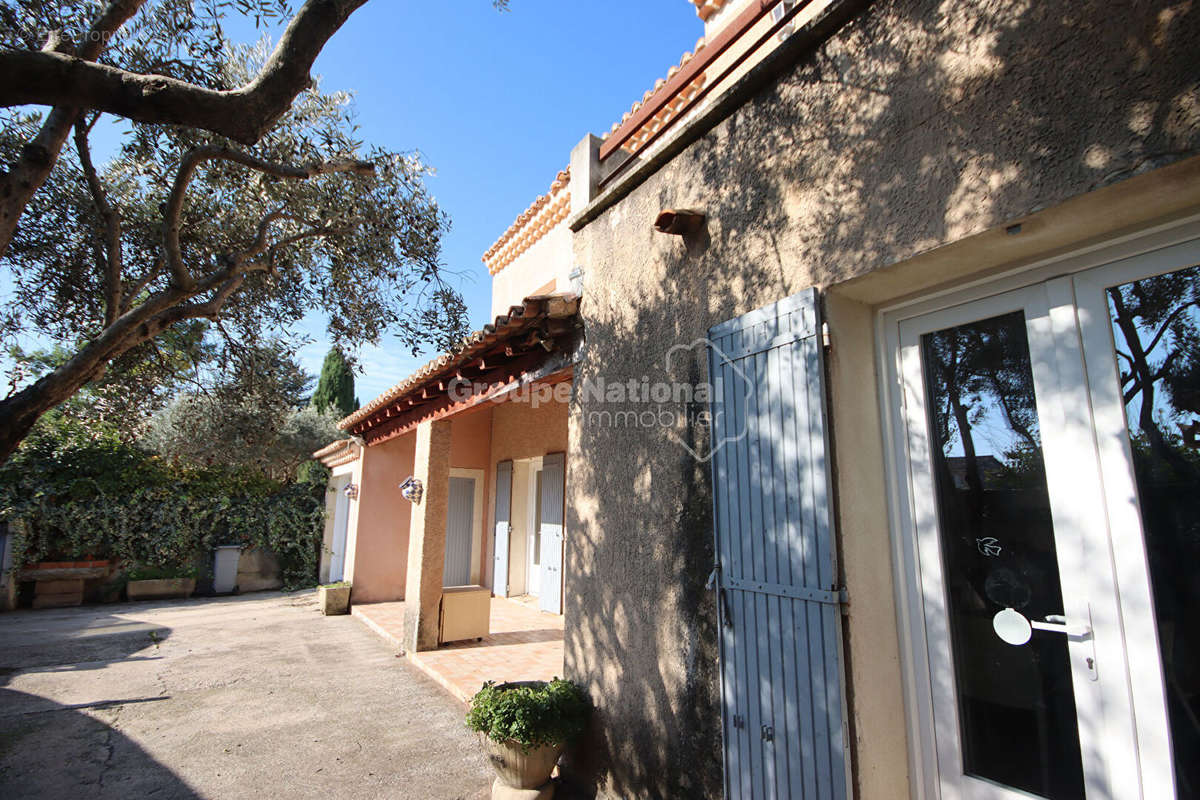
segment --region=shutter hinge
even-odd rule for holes
[[[822,331],[821,331],[823,346],[828,349],[832,348],[831,339],[831,335],[829,326],[827,322],[822,322]]]
[[[705,590],[712,590],[718,586],[720,569],[720,565],[716,564],[713,568],[708,577],[705,586]]]
[[[761,737],[764,742],[772,742],[774,734],[773,726],[763,725],[761,728]]]
[[[733,728],[738,729],[743,729],[745,726],[745,719],[742,715],[734,714],[732,720],[732,724]]]
[[[726,595],[725,588],[721,583],[720,574],[720,563],[713,566],[705,585],[706,590],[716,590],[718,595],[717,601],[720,605],[721,617],[724,623],[725,627],[733,629],[733,622]]]

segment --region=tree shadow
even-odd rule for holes
[[[0,686],[6,685],[13,674],[24,672],[71,672],[103,669],[114,662],[156,660],[156,647],[169,638],[172,631],[167,627],[128,620],[117,616],[90,615],[89,628],[112,628],[102,633],[88,633],[87,627],[66,635],[38,630],[20,631],[8,626],[5,631],[6,644],[0,651]],[[12,612],[5,621],[12,622],[15,616],[26,614],[33,616],[46,612]],[[133,655],[149,648],[155,648],[145,655]]]
[[[74,707],[63,706],[46,699],[7,689],[0,690],[0,734],[0,796],[28,798],[32,800],[57,800],[61,798],[112,797],[200,798],[199,794],[171,770],[154,759],[134,741],[94,715]],[[105,707],[93,704],[87,708],[96,709]],[[138,701],[122,700],[118,704]]]
[[[701,452],[707,447],[708,427],[695,421],[703,403],[664,402],[677,421],[671,428],[606,425],[591,412],[616,409],[580,391],[587,381],[623,382],[664,375],[670,349],[705,336],[709,327],[814,285],[827,287],[1200,152],[1200,7],[1135,2],[1050,4],[1019,2],[921,2],[875,2],[575,236],[575,258],[584,268],[586,340],[575,376],[568,485],[565,656],[567,675],[585,686],[598,708],[585,741],[565,762],[564,772],[577,794],[629,797],[720,797],[722,778],[715,601],[705,585],[714,561],[710,473],[667,433]],[[707,228],[686,241],[653,232],[650,224],[663,207],[704,209]],[[701,349],[674,367],[700,382],[708,373]],[[849,587],[852,596],[874,587]]]

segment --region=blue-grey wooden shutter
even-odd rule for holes
[[[840,603],[846,600],[837,583],[823,385],[823,348],[816,290],[797,295],[710,328],[709,366],[712,383],[714,528],[716,544],[726,796],[739,799],[845,800],[848,782],[841,660]]]
[[[542,573],[540,587],[540,609],[556,614],[562,612],[562,581],[565,479],[565,453],[552,453],[543,457],[540,508],[540,534],[541,542],[540,565]]]
[[[443,586],[461,586],[470,584],[471,552],[473,535],[475,478],[451,477],[449,481],[449,494],[447,514],[447,527],[445,544]]]
[[[513,461],[507,460],[498,463],[496,473],[496,488],[493,572],[493,593],[497,596],[504,597],[508,596],[509,544],[511,525],[511,513]]]

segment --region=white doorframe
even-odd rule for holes
[[[920,560],[911,523],[915,504],[903,408],[902,379],[908,379],[901,361],[900,322],[909,318],[1090,269],[1141,257],[1154,258],[1154,252],[1200,238],[1200,216],[1194,216],[1095,244],[1067,253],[1017,266],[1000,276],[981,279],[879,307],[875,315],[875,341],[880,379],[879,408],[883,431],[888,501],[906,719],[908,730],[911,792],[914,798],[941,799],[928,649],[925,637],[925,613],[919,584]],[[1140,731],[1124,758],[1133,753],[1143,776],[1162,773],[1161,761],[1146,749],[1169,753],[1165,745]],[[1140,666],[1158,662],[1158,650],[1126,638],[1124,648],[1131,668],[1126,674],[1143,675]],[[1154,715],[1162,700],[1137,696],[1156,692],[1131,690],[1136,713]],[[1125,561],[1123,552],[1133,545],[1119,535],[1113,538],[1114,557],[1122,569],[1134,562]],[[1082,335],[1086,341],[1099,318],[1107,321],[1107,309],[1102,317],[1096,317],[1094,308],[1089,319],[1080,314]],[[1121,494],[1110,489],[1112,480],[1106,463],[1104,502],[1109,507]],[[1069,285],[1061,282],[1054,287],[1055,305],[1059,310]],[[1116,579],[1123,604],[1128,570],[1119,570]],[[1077,292],[1085,293],[1088,278],[1079,279]],[[1094,383],[1094,360],[1085,365]],[[1063,324],[1061,309],[1055,316],[1055,328]],[[1102,431],[1105,420],[1102,415],[1095,421]],[[1156,797],[1139,791],[1133,796]],[[1145,782],[1148,792],[1157,784]],[[1122,632],[1129,637],[1127,621]],[[1080,310],[1088,303],[1081,297]]]
[[[474,483],[474,491],[472,523],[472,540],[471,547],[470,580],[472,584],[481,584],[481,558],[483,537],[484,495],[484,479],[485,471],[481,469],[465,468],[450,468],[450,477],[473,479]]]

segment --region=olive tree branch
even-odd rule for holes
[[[38,132],[23,149],[21,155],[9,170],[0,170],[0,256],[4,255],[15,232],[19,217],[35,193],[41,188],[51,171],[81,108],[80,104],[58,101],[50,96],[31,103],[53,106]],[[110,37],[141,8],[146,0],[114,0],[109,3],[88,32],[82,45],[76,53],[77,59],[91,61],[99,56]],[[0,95],[6,86],[21,82],[22,78],[0,67]],[[50,35],[45,46],[61,50],[70,48],[61,36]],[[60,52],[30,52],[25,54],[49,58],[73,58]],[[10,51],[0,54],[0,59],[15,54]]]
[[[34,104],[96,109],[146,123],[183,125],[216,133],[246,144],[254,144],[285,113],[299,93],[311,85],[310,69],[327,41],[366,0],[308,0],[290,22],[261,72],[247,85],[231,90],[215,90],[162,75],[138,73],[95,62],[101,45],[82,51],[76,56],[59,52],[33,51],[0,51],[0,107]],[[116,6],[132,6],[129,16],[146,0],[110,3],[109,12]]]
[[[100,265],[104,276],[104,325],[109,325],[122,313],[123,300],[121,223],[118,215],[109,202],[92,160],[87,135],[89,128],[82,118],[76,121],[74,139],[80,162],[94,205],[104,225],[104,241],[101,247],[103,258]]]

